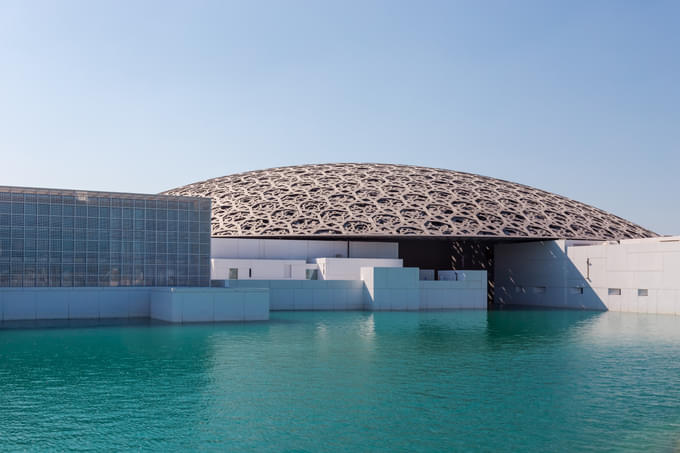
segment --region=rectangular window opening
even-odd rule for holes
[[[609,288],[608,291],[608,295],[612,296],[612,295],[616,296],[620,296],[621,294],[621,289],[619,288]]]

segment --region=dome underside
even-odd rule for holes
[[[244,173],[211,179],[164,192],[163,194],[208,197],[212,199],[212,237],[293,237],[316,236],[371,237],[477,237],[606,240],[652,237],[656,234],[630,222],[588,205],[537,189],[488,177],[446,170],[421,167],[383,164],[321,164],[278,168]]]

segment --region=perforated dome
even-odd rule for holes
[[[164,192],[163,194],[208,197],[212,199],[212,237],[320,237],[324,236],[361,237],[479,237],[601,240],[652,237],[656,234],[637,225],[588,205],[537,189],[493,178],[447,170],[404,165],[347,163],[294,166],[254,171],[211,179]]]

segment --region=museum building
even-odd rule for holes
[[[492,178],[448,170],[405,165],[346,163],[283,167],[219,177],[153,195],[0,187],[0,306],[3,320],[72,316],[79,308],[52,310],[52,294],[67,294],[87,308],[86,289],[100,288],[98,318],[120,313],[118,300],[128,300],[127,317],[144,316],[175,322],[267,319],[269,310],[394,310],[471,309],[523,305],[674,313],[680,304],[680,240],[662,237],[636,224],[586,204],[528,186]],[[30,292],[41,287],[62,288],[60,293]],[[136,298],[136,309],[130,309],[130,298]]]

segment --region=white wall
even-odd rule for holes
[[[253,281],[238,280],[230,282],[232,288],[265,288],[269,290],[270,310],[363,310],[363,282],[359,280],[351,281],[299,280],[295,281],[287,280]]]
[[[238,280],[306,280],[306,270],[319,270],[318,278],[324,280],[360,280],[360,267],[402,267],[403,263],[401,259],[349,258],[318,258],[314,264],[307,263],[303,260],[246,259],[232,259],[212,258],[211,263],[211,280],[229,280],[229,268],[238,268]]]
[[[367,309],[376,311],[405,310],[420,310],[419,268],[388,267],[390,268],[364,267],[360,272],[365,285],[364,298],[364,303]]]
[[[465,309],[480,309],[485,310],[487,306],[487,278],[486,271],[465,271],[464,277],[457,281],[429,281],[419,280],[419,268],[362,268],[361,272],[364,283],[364,303],[367,309],[379,311],[394,310],[424,310]]]
[[[575,246],[568,243],[567,254],[571,265],[567,274],[567,284],[571,287],[582,285],[590,286],[598,298],[602,300],[609,310],[616,311],[669,314],[680,314],[680,237],[622,241],[618,244],[614,243],[586,246]],[[621,295],[609,295],[609,288],[621,291]],[[647,296],[638,296],[638,290],[647,290]]]
[[[501,303],[571,308],[579,308],[663,314],[680,314],[680,237],[670,238],[658,238],[615,242],[551,241],[530,243],[497,245],[495,252],[496,302]],[[646,289],[649,296],[638,296],[638,289]],[[620,295],[609,294],[609,288],[622,291]]]
[[[91,288],[0,288],[0,320],[5,321],[27,320],[92,319],[109,319],[148,318],[150,311],[150,288],[124,288],[120,287],[112,288]]]
[[[466,271],[459,276],[459,280],[420,281],[420,310],[468,309],[487,309],[487,271]]]
[[[255,320],[268,319],[268,295],[266,290],[240,290],[205,288],[106,287],[98,288],[0,288],[0,321],[58,320],[154,318],[174,322],[202,322]]]
[[[317,269],[316,264],[308,264],[303,260],[285,260],[263,259],[225,259],[213,258],[211,261],[211,280],[229,280],[229,269],[234,268],[238,269],[238,280],[266,280],[283,279],[304,280],[306,277],[306,269]]]
[[[399,259],[354,258],[319,258],[315,260],[320,272],[319,279],[330,280],[361,280],[361,268],[366,267],[392,267],[399,268],[403,267],[403,260]]]
[[[270,239],[216,238],[211,238],[211,258],[250,259],[300,259],[311,263],[317,258],[327,257],[331,258],[338,257],[347,257],[348,247],[348,241],[336,240],[304,240]],[[350,256],[358,258],[398,258],[398,244],[394,242],[373,242],[349,241]]]
[[[151,291],[150,318],[175,323],[214,322],[237,321],[252,321],[269,319],[269,297],[267,289],[197,288],[155,288]]]
[[[486,309],[487,286],[486,271],[465,271],[466,278],[458,281],[418,281],[418,268],[361,268],[362,280],[301,280],[297,281],[285,280],[241,280],[231,281],[232,288],[261,288],[269,290],[270,310],[431,310],[454,309]]]

